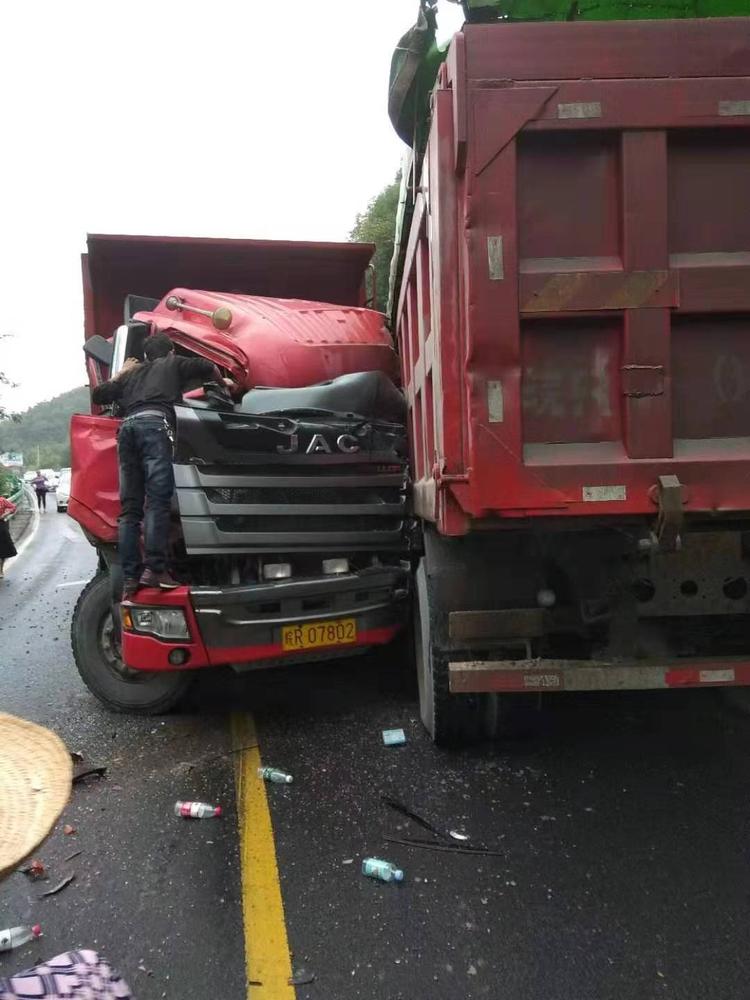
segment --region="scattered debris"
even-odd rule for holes
[[[107,766],[102,766],[100,767],[95,767],[81,772],[75,775],[72,780],[72,784],[75,785],[81,782],[88,777],[95,776],[102,779],[107,773]]]
[[[25,926],[17,926],[0,930],[0,952],[8,951],[21,946],[42,935],[41,925],[37,924],[31,927]]]
[[[48,897],[56,894],[60,892],[73,882],[75,878],[75,874],[71,874],[62,880],[59,884],[45,892],[44,892],[40,898]]]
[[[78,763],[83,762],[84,758],[82,753],[75,751],[70,752],[70,756],[74,763]]]
[[[348,865],[352,864],[354,859],[350,858],[342,860],[342,864],[347,865]]]
[[[65,858],[63,862],[67,863],[71,861],[82,854],[82,849],[74,852],[70,855]]]
[[[288,980],[288,984],[291,986],[297,986],[310,984],[314,982],[316,978],[315,974],[302,969],[293,974]]]
[[[444,843],[437,843],[417,838],[407,838],[401,839],[386,837],[385,841],[436,850],[461,851],[461,846],[453,841],[464,843],[470,839],[469,835],[457,830],[445,830],[439,828],[413,811],[402,803],[388,796],[381,795],[382,802],[391,809],[411,820]],[[481,853],[493,856],[504,856],[504,852],[494,851],[481,847],[463,849],[468,853]]]
[[[478,846],[466,846],[456,843],[438,843],[417,838],[396,838],[387,836],[383,838],[386,842],[420,849],[459,854],[466,854],[493,857],[505,857],[505,852]]]
[[[404,872],[390,862],[376,858],[365,858],[362,863],[362,874],[369,877],[377,879],[384,882],[402,882],[404,878]]]
[[[77,833],[77,828],[69,824],[64,824],[63,831],[64,835],[68,836],[73,835]]]
[[[261,779],[271,783],[288,784],[293,783],[293,776],[276,768],[270,767],[259,767],[258,774]]]
[[[194,801],[176,801],[174,808],[174,812],[176,816],[184,818],[198,819],[220,817],[222,814],[222,806],[214,806],[207,803]]]
[[[18,871],[36,880],[43,878],[46,874],[46,868],[44,864],[41,860],[35,859],[37,860],[32,860],[30,864],[18,869]]]
[[[397,729],[391,729],[383,730],[382,733],[383,742],[385,746],[393,746],[404,745],[406,742],[406,738],[405,731],[401,728]]]
[[[420,826],[438,837],[444,838],[445,834],[431,823],[414,812],[402,803],[388,796],[381,795],[381,801],[392,810],[410,819],[415,822]]]

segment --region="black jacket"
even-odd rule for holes
[[[198,358],[186,358],[171,354],[153,361],[141,363],[120,379],[113,379],[96,386],[92,392],[92,401],[98,405],[118,403],[122,416],[126,417],[145,409],[157,409],[163,412],[170,422],[174,421],[174,404],[180,400],[185,390],[207,381],[220,380],[220,373],[210,361]]]

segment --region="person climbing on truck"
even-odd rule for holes
[[[199,358],[187,358],[176,355],[173,341],[163,332],[147,338],[144,348],[145,362],[129,357],[115,377],[93,388],[92,401],[99,405],[116,403],[124,419],[118,433],[119,485],[121,509],[119,521],[119,547],[123,572],[123,600],[132,600],[140,588],[173,589],[180,585],[167,571],[167,552],[171,503],[174,491],[173,454],[175,419],[174,405],[186,389],[198,382],[216,381],[232,387],[231,380],[223,378],[213,362]],[[141,525],[144,521],[144,505],[145,567],[141,561],[140,544]]]

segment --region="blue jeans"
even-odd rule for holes
[[[156,417],[138,417],[125,420],[119,430],[118,441],[121,512],[119,520],[119,547],[124,579],[138,579],[142,568],[140,546],[141,524],[144,520],[144,502],[145,506],[145,567],[157,573],[165,572],[170,528],[171,503],[174,491],[173,452],[166,421]]]

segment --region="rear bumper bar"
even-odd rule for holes
[[[520,692],[552,693],[565,691],[638,690],[694,687],[750,686],[750,659],[728,658],[719,659],[683,659],[665,662],[612,662],[568,660],[474,661],[452,662],[449,667],[449,685],[451,693]]]

